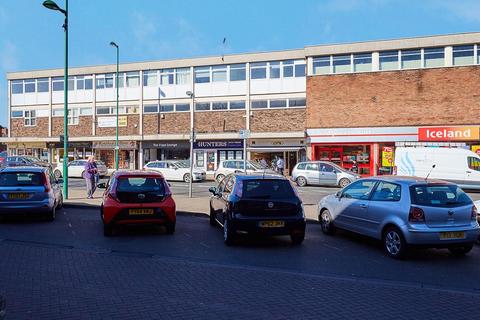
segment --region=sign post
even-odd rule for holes
[[[244,169],[246,175],[247,173],[247,140],[250,136],[250,130],[245,129],[241,129],[239,132],[240,138],[243,139],[243,151]]]

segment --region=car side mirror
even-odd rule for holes
[[[214,196],[217,192],[217,188],[212,186],[213,187],[211,187],[208,189],[210,193],[212,193]]]
[[[342,197],[342,193],[343,192],[339,191],[335,194],[335,197],[340,199]]]
[[[97,188],[102,189],[106,189],[106,183],[99,183],[98,185],[97,183]]]

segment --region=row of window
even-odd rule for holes
[[[445,47],[430,48],[406,50],[396,50],[379,52],[378,70],[389,70],[410,69],[423,68],[442,67],[446,65],[445,60]],[[313,60],[313,74],[330,74],[373,71],[373,53],[361,53],[359,54],[335,55],[315,57]],[[457,66],[477,64],[480,64],[480,52],[475,45],[453,46],[453,65]]]
[[[27,126],[35,126],[36,124],[36,111],[34,110],[25,110],[23,111],[12,111],[11,116],[13,118],[24,118],[24,125]]]

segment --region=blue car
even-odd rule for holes
[[[0,169],[0,214],[39,214],[44,216],[47,220],[51,221],[55,220],[56,210],[62,207],[63,203],[63,196],[61,186],[62,181],[55,178],[51,169],[48,167],[8,167]]]

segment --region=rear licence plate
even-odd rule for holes
[[[445,240],[460,239],[464,239],[465,237],[465,232],[441,232],[440,235],[440,240]]]
[[[129,215],[152,215],[154,214],[154,210],[152,209],[130,209],[129,211]]]
[[[285,223],[284,221],[279,221],[274,220],[270,221],[261,221],[258,223],[259,227],[264,228],[277,228],[284,227]]]
[[[12,193],[8,194],[8,199],[17,200],[21,200],[29,198],[29,194],[25,193]]]

